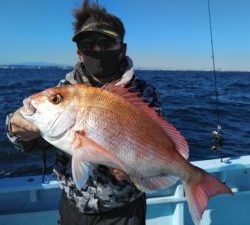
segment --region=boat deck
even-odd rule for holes
[[[57,224],[58,214],[58,206],[61,193],[58,182],[54,180],[50,176],[50,181],[46,184],[42,184],[42,176],[32,176],[28,177],[9,178],[0,180],[0,225],[53,225]],[[220,159],[192,162],[196,165],[204,169],[218,177],[230,187],[234,191],[234,196],[226,195],[222,195],[211,198],[201,221],[201,225],[250,225],[250,156],[242,156],[244,157],[223,159],[222,163]],[[182,185],[179,184],[171,188],[153,194],[149,194],[147,198],[147,225],[193,225],[188,209],[187,204]]]

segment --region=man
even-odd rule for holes
[[[122,22],[115,16],[110,14],[103,8],[85,1],[81,8],[75,11],[75,33],[72,40],[77,43],[77,53],[79,57],[79,62],[73,71],[66,75],[65,79],[60,81],[59,86],[64,85],[80,83],[86,83],[93,86],[100,87],[110,82],[116,81],[117,84],[129,87],[133,90],[139,91],[148,101],[150,106],[159,107],[158,97],[154,88],[146,84],[144,81],[136,79],[131,59],[126,56],[126,45],[123,41],[125,30]],[[96,165],[92,176],[90,176],[87,182],[86,188],[81,190],[77,189],[71,177],[71,160],[69,156],[58,150],[55,163],[54,170],[63,192],[59,210],[60,214],[60,224],[63,225],[103,224],[108,225],[145,225],[146,200],[145,194],[139,191],[131,182],[126,174],[117,169],[113,169],[100,165]],[[24,151],[30,151],[43,143],[39,135],[39,130],[33,125],[23,119],[18,110],[13,114],[7,116],[8,135],[9,139],[20,149]]]

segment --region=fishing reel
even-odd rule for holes
[[[213,137],[213,143],[211,149],[211,150],[216,151],[217,151],[221,150],[222,146],[223,139],[222,138],[222,129],[220,125],[217,125],[216,131],[215,129],[212,133]]]

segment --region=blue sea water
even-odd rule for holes
[[[237,157],[241,155],[246,155],[250,153],[250,121],[249,117],[250,113],[250,72],[217,72],[217,82],[219,97],[219,115],[220,125],[222,126],[223,142],[222,148],[219,152],[210,150],[213,143],[212,131],[216,128],[217,123],[216,104],[213,73],[201,71],[147,71],[139,70],[137,73],[139,77],[146,80],[154,85],[159,92],[165,117],[171,123],[179,130],[188,141],[190,148],[190,160],[196,160],[209,159],[221,157]],[[0,177],[27,175],[37,174],[41,173],[42,163],[42,154],[38,152],[28,154],[20,152],[14,148],[8,140],[5,133],[5,118],[7,113],[14,111],[22,105],[22,101],[25,97],[49,87],[57,85],[58,81],[64,78],[65,74],[71,70],[55,68],[42,68],[38,69],[26,68],[18,69],[0,69],[0,107],[1,111],[0,122]],[[53,165],[54,157],[54,152],[49,152],[48,163],[50,167]]]

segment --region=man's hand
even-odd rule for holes
[[[14,135],[18,136],[21,140],[26,141],[32,140],[40,136],[40,132],[38,128],[36,126],[24,119],[20,113],[20,109],[21,111],[23,107],[21,107],[15,112],[10,121],[11,127],[11,131]]]
[[[115,168],[109,168],[110,172],[118,181],[122,181],[127,180],[125,181],[130,181],[130,178],[127,174],[120,170]]]

